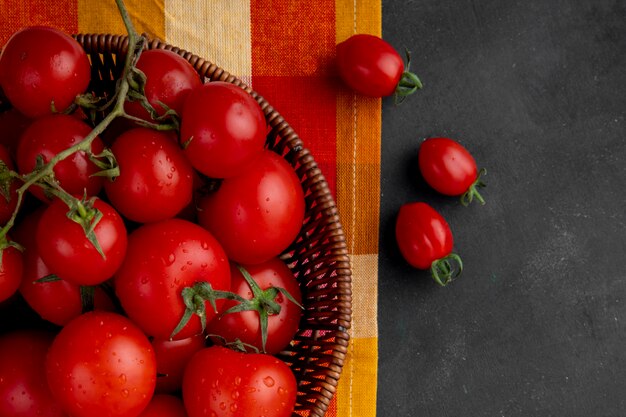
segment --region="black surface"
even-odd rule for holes
[[[474,0],[383,0],[383,36],[400,51],[406,46],[414,54],[412,67],[423,80],[426,88],[397,108],[387,99],[383,101],[382,174],[379,300],[379,355],[378,416],[626,416],[626,220],[626,1],[596,0]],[[455,237],[455,248],[465,261],[464,275],[444,289],[437,286],[426,272],[414,270],[403,262],[395,245],[393,230],[396,212],[402,203],[419,200],[431,203],[448,221]],[[479,165],[488,169],[485,206],[462,207],[454,198],[441,197],[430,191],[416,172],[417,151],[422,138],[441,135],[456,138],[473,153]]]

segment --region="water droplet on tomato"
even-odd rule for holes
[[[127,389],[123,389],[121,392],[121,395],[125,398],[127,398],[129,395],[129,391]]]
[[[270,387],[274,386],[275,382],[273,378],[269,376],[268,376],[263,379],[264,384],[268,387]]]
[[[126,383],[127,381],[127,376],[123,373],[121,374],[120,374],[118,378],[121,383]]]
[[[201,244],[202,249],[206,250],[206,248],[207,250],[209,246],[207,242],[206,241],[202,241]]]
[[[234,413],[237,411],[237,405],[236,403],[232,403],[230,406],[230,411]]]
[[[166,266],[170,266],[171,265],[175,262],[176,258],[175,254],[173,253],[172,253],[168,256]]]
[[[222,401],[219,405],[219,408],[223,410],[226,410],[226,404],[223,402]]]

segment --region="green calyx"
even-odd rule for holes
[[[475,181],[461,197],[460,196],[460,201],[463,206],[467,206],[475,199],[479,201],[483,206],[485,203],[485,201],[478,191],[477,189],[485,187],[486,185],[482,180],[482,176],[486,175],[487,172],[485,168],[482,168],[479,172]]]
[[[201,323],[202,333],[206,328],[207,321],[206,308],[206,301],[210,304],[216,314],[218,314],[216,302],[219,299],[226,299],[235,300],[241,302],[245,301],[243,298],[236,294],[228,291],[214,290],[209,282],[198,282],[192,287],[186,287],[182,290],[181,295],[186,308],[184,313],[181,319],[173,331],[170,336],[170,340],[186,326],[193,315],[197,315]]]
[[[262,343],[262,352],[266,352],[266,348],[268,329],[268,324],[269,316],[279,314],[281,310],[280,304],[276,301],[276,297],[281,294],[293,303],[302,308],[304,307],[286,290],[280,287],[272,287],[262,290],[246,269],[239,265],[237,267],[251,289],[253,296],[251,299],[243,299],[236,305],[225,311],[223,315],[247,311],[256,311],[259,315]]]
[[[463,268],[463,262],[459,255],[451,253],[443,258],[433,261],[430,268],[432,278],[441,286],[445,286],[455,278],[461,275]],[[456,269],[454,266],[456,263]]]
[[[106,259],[106,256],[103,251],[95,233],[95,228],[103,216],[101,211],[94,207],[94,202],[96,201],[96,197],[87,198],[86,195],[80,200],[72,196],[56,194],[68,205],[69,209],[66,214],[68,218],[82,227],[86,237],[89,241],[103,258]]]
[[[410,52],[407,50],[405,50],[407,61],[406,65],[405,70],[402,74],[395,91],[395,100],[396,104],[402,103],[406,97],[414,93],[419,89],[423,89],[423,85],[419,77],[414,73],[410,71]]]

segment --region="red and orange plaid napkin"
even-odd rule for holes
[[[381,100],[356,96],[343,87],[337,78],[334,67],[335,45],[355,33],[381,34],[381,0],[178,0],[125,0],[137,30],[194,53],[213,62],[241,78],[267,99],[286,119],[307,145],[326,177],[337,202],[342,224],[347,235],[353,270],[353,317],[350,346],[338,389],[327,415],[331,417],[372,417],[376,415],[377,353],[378,226],[379,222]],[[126,33],[113,0],[2,0],[0,19],[0,45],[16,30],[26,25],[50,25],[71,33]]]

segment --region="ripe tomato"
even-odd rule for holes
[[[474,158],[464,147],[457,142],[448,138],[438,137],[427,139],[421,144],[418,157],[420,170],[426,182],[437,191],[445,195],[454,196],[462,196],[461,201],[464,205],[468,205],[475,198],[484,204],[484,200],[476,189],[485,185],[480,178],[486,171],[482,170],[478,173]]]
[[[137,128],[124,133],[116,140],[111,148],[119,165],[120,175],[112,181],[105,181],[105,189],[110,202],[122,215],[131,220],[144,223],[162,220],[175,216],[191,202],[193,186],[193,169],[176,142],[169,134],[146,128]]]
[[[227,342],[234,342],[238,339],[247,344],[254,346],[259,350],[271,354],[279,353],[289,344],[297,331],[301,315],[301,308],[277,289],[281,288],[300,304],[301,300],[301,292],[297,281],[290,269],[279,258],[274,258],[262,264],[242,267],[256,284],[257,288],[253,290],[236,264],[231,264],[231,291],[250,301],[244,311],[239,312],[227,313],[210,322],[207,328],[207,333],[211,335],[218,335]],[[261,323],[264,316],[266,321],[266,335],[265,347],[262,338]],[[227,300],[224,305],[224,310],[240,305],[237,301]]]
[[[453,244],[453,237],[450,229],[444,218],[430,206],[425,203],[417,202],[403,205],[400,209],[396,222],[396,238],[400,251],[407,262],[418,269],[430,269],[432,276],[438,284],[445,286],[453,277],[453,269],[448,260],[455,260],[458,264],[459,268],[454,276],[458,276],[462,270],[462,262],[460,257],[452,252]]]
[[[183,403],[179,398],[172,395],[167,395],[161,394],[153,396],[153,397],[148,405],[138,417],[187,417],[187,415]]]
[[[205,347],[205,338],[203,334],[199,334],[188,338],[179,340],[153,339],[152,344],[155,353],[157,364],[157,374],[156,393],[172,393],[178,391],[182,386],[182,381],[184,369],[188,362],[195,353]]]
[[[91,127],[72,116],[59,114],[42,118],[35,121],[29,126],[23,134],[18,145],[17,154],[17,165],[21,174],[28,174],[34,169],[39,155],[43,157],[44,162],[48,162],[60,152],[82,141],[91,131]],[[86,189],[87,195],[97,195],[103,186],[104,177],[92,176],[100,170],[88,157],[86,153],[81,151],[56,164],[54,168],[54,175],[62,187],[70,194],[82,195]],[[91,149],[92,153],[97,154],[101,153],[104,147],[100,139],[96,138],[92,144]],[[34,186],[29,189],[33,194],[43,201],[49,201],[39,187]]]
[[[85,91],[90,80],[90,65],[86,53],[75,40],[57,29],[46,27],[28,27],[13,34],[5,46],[0,57],[0,84],[11,104],[25,115],[34,118],[52,113],[53,105],[56,112],[61,112],[71,105],[77,95]]]
[[[127,318],[114,313],[94,311],[82,315],[68,323],[55,338],[48,353],[45,365],[48,383],[53,395],[59,402],[66,413],[74,417],[136,417],[148,404],[154,392],[156,375],[156,363],[154,353],[146,336]]]
[[[376,36],[367,34],[357,34],[338,44],[336,50],[339,75],[346,84],[355,91],[366,96],[377,97],[389,96],[395,93],[401,97],[405,97],[423,86],[417,76],[405,69],[402,59],[392,46],[382,39]]]
[[[198,222],[214,234],[224,248],[229,258],[236,262],[247,265],[261,263],[279,255],[296,237],[302,225],[305,207],[301,184],[292,167],[281,157],[272,151],[264,150],[261,155],[237,176],[225,179],[218,190],[201,199],[198,203]]]
[[[4,237],[0,239],[0,250],[2,253],[2,258],[0,264],[0,302],[5,300],[12,296],[18,289],[22,280],[23,272],[23,255],[19,250],[9,244],[10,238]]]
[[[15,417],[66,417],[56,399],[52,395],[46,380],[44,366],[46,354],[53,340],[53,334],[44,331],[20,330],[0,336],[0,415]]]
[[[147,334],[159,339],[183,339],[203,332],[201,321],[197,314],[193,315],[182,329],[172,336],[187,309],[182,294],[185,288],[195,288],[188,301],[197,311],[206,317],[208,323],[216,314],[210,303],[202,298],[203,289],[198,289],[197,283],[208,283],[215,290],[230,290],[230,276],[228,260],[218,241],[208,231],[193,223],[179,219],[170,219],[165,221],[143,225],[130,234],[127,255],[121,267],[115,275],[114,283],[117,295],[128,316]],[[219,299],[216,305],[220,308],[223,302]]]
[[[63,280],[44,282],[34,282],[52,274],[41,258],[36,243],[36,230],[45,208],[40,208],[26,217],[14,230],[15,240],[25,248],[23,253],[24,263],[23,277],[19,288],[19,292],[30,307],[42,318],[57,325],[63,326],[82,313],[82,307],[81,290],[79,286]],[[95,287],[94,292],[94,309],[113,311],[114,306],[111,300],[100,287]]]
[[[216,415],[224,417],[246,417],[260,415],[267,417],[291,417],[294,408],[297,390],[295,378],[289,367],[285,363],[270,355],[235,352],[223,347],[215,346],[198,351],[192,358],[186,368],[183,380],[183,400],[189,417],[199,417],[209,415]]]
[[[258,103],[241,88],[227,82],[210,82],[192,91],[188,96],[183,107],[180,137],[181,143],[185,148],[185,153],[195,169],[212,178],[226,178],[237,174],[260,154],[265,143],[266,123],[263,112]]]
[[[0,224],[3,225],[11,218],[12,214],[16,207],[17,203],[17,190],[19,187],[18,181],[12,180],[8,188],[8,196],[6,196],[0,192]],[[10,155],[6,147],[0,144],[0,159],[5,165],[8,170],[14,170],[15,168]]]
[[[166,113],[160,102],[180,115],[184,101],[190,91],[202,84],[199,75],[187,60],[174,52],[161,49],[143,51],[135,67],[146,75],[146,82],[144,89],[146,98],[159,115]],[[127,101],[124,109],[129,114],[151,122],[151,116],[139,101]]]
[[[68,217],[69,207],[59,199],[55,200],[44,212],[37,228],[36,240],[39,253],[43,261],[54,274],[60,278],[77,285],[97,285],[112,277],[123,261],[127,246],[127,237],[125,225],[119,215],[111,206],[100,199],[95,197],[93,204],[93,209],[97,209],[102,213],[102,217],[93,229],[93,233],[100,246],[102,253],[100,253],[86,235],[84,228],[72,218],[81,220],[81,216],[77,213]],[[89,222],[93,221],[93,213],[86,216]]]

